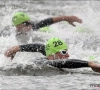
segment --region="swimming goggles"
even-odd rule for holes
[[[58,51],[61,53],[59,54],[66,55],[67,54],[67,50]]]

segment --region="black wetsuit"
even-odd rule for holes
[[[49,19],[45,19],[37,23],[31,23],[33,30],[35,30],[43,27],[48,26],[54,23],[52,18],[47,18]]]
[[[48,60],[50,61],[49,64],[55,67],[60,68],[72,68],[70,69],[75,68],[88,67],[88,61],[86,61],[75,59],[68,59],[66,60]],[[20,45],[20,51],[34,52],[39,52],[43,54],[44,55],[46,55],[45,49],[45,45],[41,44],[27,44],[25,45]]]

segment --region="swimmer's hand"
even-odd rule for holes
[[[79,18],[75,16],[68,16],[64,18],[66,19],[64,20],[69,21],[67,22],[73,26],[77,26],[73,23],[75,22],[82,23],[82,19]]]
[[[11,57],[11,59],[13,59],[16,53],[16,52],[20,51],[20,47],[18,46],[14,46],[10,48],[3,54],[7,57]]]

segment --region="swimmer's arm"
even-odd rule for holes
[[[33,29],[34,31],[34,29],[38,29],[43,27],[48,26],[52,24],[53,24],[53,19],[51,18],[46,18],[48,19],[41,20],[41,21],[37,23],[32,25]]]
[[[75,22],[82,23],[82,19],[81,19],[76,16],[61,16],[52,18],[53,19],[53,23],[56,23],[62,21],[66,21],[73,26],[77,26],[73,23]]]
[[[31,52],[39,52],[43,54],[44,56],[45,54],[45,45],[41,44],[28,44],[24,45],[20,45],[20,51]]]
[[[64,60],[54,60],[52,61],[50,60],[49,64],[55,67],[60,68],[68,68],[72,69],[77,68],[88,67],[88,62],[83,60],[75,59],[68,59]]]
[[[79,18],[75,16],[57,16],[59,17],[54,17],[46,19],[43,20],[38,23],[34,24],[33,29],[38,29],[43,27],[48,26],[55,23],[62,21],[66,21],[73,26],[75,26],[74,22],[82,23],[82,20]]]
[[[28,44],[24,45],[14,46],[7,50],[4,54],[6,57],[11,57],[17,52],[39,52],[43,54],[44,56],[45,54],[45,45],[41,44]]]

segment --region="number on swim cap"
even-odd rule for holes
[[[53,42],[54,46],[55,47],[56,47],[63,44],[60,40],[56,41]]]

